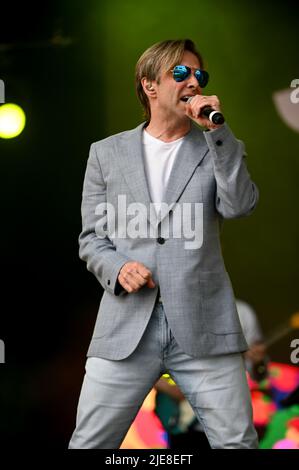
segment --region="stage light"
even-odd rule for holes
[[[26,119],[25,114],[21,107],[15,104],[11,103],[7,103],[0,106],[0,138],[8,139],[13,138],[19,135],[23,130],[25,126]]]

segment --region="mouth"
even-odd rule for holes
[[[194,95],[185,95],[179,99],[182,100],[180,101],[187,102],[189,98],[196,96]]]

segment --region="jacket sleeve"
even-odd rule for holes
[[[255,184],[251,179],[246,166],[245,159],[246,154],[243,142],[235,138],[233,134],[226,123],[224,125],[211,131],[204,132],[205,137],[211,154],[213,159],[214,171],[216,182],[216,198],[215,203],[217,211],[225,218],[235,218],[245,216],[250,214],[256,206],[258,199],[258,190]]]
[[[114,295],[119,295],[126,292],[119,283],[117,279],[120,269],[127,262],[132,260],[117,251],[115,246],[104,231],[102,224],[97,224],[99,217],[96,213],[97,204],[106,204],[106,184],[104,180],[96,150],[95,144],[91,144],[84,181],[81,210],[82,214],[82,230],[79,236],[79,257],[87,263],[87,269],[92,272],[105,290]]]

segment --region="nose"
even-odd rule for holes
[[[194,74],[195,73],[191,73],[191,74],[188,78],[188,80],[187,87],[190,88],[194,89],[199,88],[198,80],[196,78]]]

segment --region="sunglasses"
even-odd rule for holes
[[[177,65],[170,71],[173,73],[173,77],[176,82],[180,82],[185,80],[190,76],[192,71],[190,67],[183,65]],[[208,84],[209,79],[209,75],[207,71],[199,69],[194,70],[194,74],[198,82],[200,87],[203,88]]]

